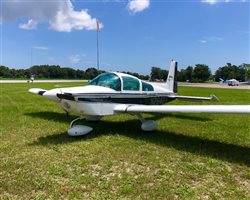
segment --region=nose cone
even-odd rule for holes
[[[57,94],[61,94],[61,90],[59,89],[51,89],[53,90],[49,90],[43,93],[43,96],[48,99],[54,101],[59,102],[60,99],[57,97]]]

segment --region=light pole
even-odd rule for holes
[[[34,47],[31,47],[30,58],[30,62],[32,68],[33,65],[33,53]]]
[[[97,29],[97,68],[99,71],[99,37],[100,27],[100,23],[97,19],[96,21]]]

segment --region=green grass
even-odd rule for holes
[[[0,77],[0,80],[28,80],[26,81],[30,80],[30,77],[24,78],[23,77],[19,78],[6,78]],[[37,80],[65,80],[65,78],[35,78],[34,82]],[[68,78],[67,80],[82,80],[80,79]],[[85,80],[84,78],[83,82]]]
[[[87,136],[78,138],[70,138],[66,132],[70,122],[75,116],[71,116],[67,119],[65,113],[56,105],[40,96],[28,93],[29,87],[38,87],[48,89],[55,87],[55,83],[35,83],[31,84],[0,84],[0,111],[1,115],[0,128],[0,199],[138,199],[250,199],[250,115],[182,114],[169,114],[145,115],[145,117],[156,120],[159,125],[157,131],[150,133],[143,133],[140,129],[140,123],[135,117],[128,115],[121,115],[105,117],[99,122],[95,123],[81,122],[94,128],[93,132]],[[220,104],[250,104],[250,90],[236,90],[180,87],[178,92],[182,95],[196,95],[207,96],[215,93],[220,99]],[[80,83],[60,83],[58,87],[76,86]],[[175,101],[170,104],[190,104],[190,102]]]

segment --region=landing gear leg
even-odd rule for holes
[[[70,123],[70,127],[67,132],[68,132],[68,135],[73,136],[78,136],[85,135],[92,131],[94,129],[92,128],[87,126],[81,125],[74,125],[74,123],[80,120],[85,119],[84,117],[80,117],[75,119]]]
[[[157,128],[157,123],[153,120],[145,120],[142,116],[141,114],[136,114],[136,115],[141,122],[142,123],[141,125],[141,129],[144,131],[148,131],[146,132],[153,131]]]
[[[76,123],[78,121],[83,120],[81,119],[86,119],[84,117],[80,117],[78,118],[77,118],[71,121],[70,126],[70,128],[72,128],[75,122]]]

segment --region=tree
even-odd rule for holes
[[[151,79],[152,80],[159,80],[160,78],[160,70],[162,70],[158,67],[152,67],[151,70],[151,75],[150,73]]]
[[[204,82],[208,80],[211,75],[211,72],[208,66],[203,64],[196,64],[196,65],[193,71],[193,77],[192,81],[195,82]]]
[[[188,66],[186,69],[185,78],[187,81],[192,82],[194,70],[192,66]]]
[[[177,71],[177,80],[180,81],[186,81],[185,78],[185,69],[181,69],[181,71]]]
[[[4,66],[0,66],[0,77],[10,77],[10,69],[9,68]]]
[[[181,69],[181,71],[177,73],[177,77],[178,81],[187,81],[191,82],[192,81],[193,71],[193,67],[191,66],[189,66],[185,69]]]
[[[166,70],[161,70],[160,73],[160,79],[166,81],[166,80],[168,76],[168,71]]]
[[[86,78],[90,80],[97,76],[99,74],[97,69],[92,67],[93,68],[89,68],[85,71],[86,77]]]
[[[76,72],[76,78],[79,79],[84,79],[85,77],[85,72],[81,70],[77,69]]]
[[[164,70],[158,67],[152,67],[151,70],[151,80],[164,80],[164,81],[166,80],[168,75],[168,71],[166,70]]]

